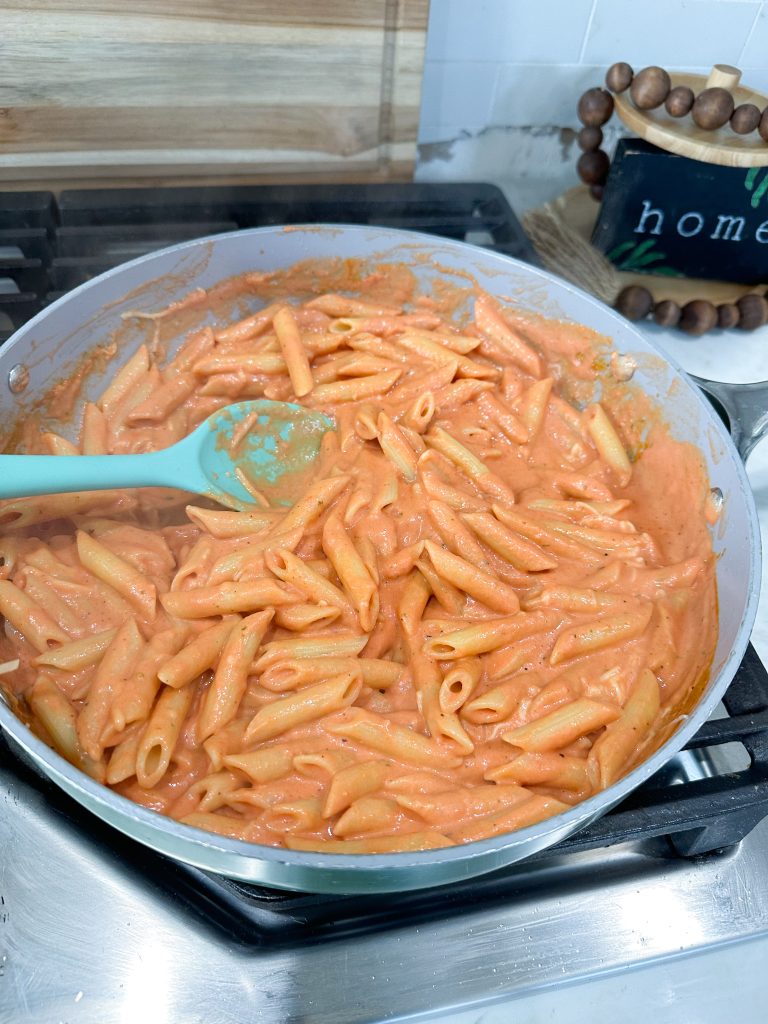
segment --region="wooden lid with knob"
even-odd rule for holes
[[[737,167],[755,167],[768,166],[768,145],[758,134],[744,135],[735,134],[728,124],[716,131],[699,128],[689,116],[679,120],[670,116],[663,106],[650,110],[639,110],[626,92],[614,96],[615,111],[627,127],[649,142],[671,153],[709,163]],[[697,96],[705,89],[719,88],[728,90],[736,105],[753,104],[763,111],[768,105],[768,97],[740,85],[741,71],[736,67],[718,64],[714,66],[709,76],[678,73],[670,73],[671,85],[689,87]]]

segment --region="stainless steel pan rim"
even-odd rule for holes
[[[322,892],[386,892],[433,886],[489,871],[520,858],[509,855],[518,847],[526,847],[525,856],[555,843],[604,813],[657,771],[675,753],[680,750],[708,718],[737,669],[747,646],[757,609],[761,560],[760,535],[756,509],[746,474],[725,427],[676,362],[658,352],[696,398],[702,419],[732,455],[739,493],[733,497],[743,501],[747,522],[746,542],[750,551],[745,610],[730,652],[691,714],[651,757],[615,785],[563,813],[531,827],[462,846],[420,852],[379,855],[344,855],[307,853],[257,845],[217,836],[182,824],[136,804],[90,779],[44,744],[0,701],[0,727],[68,792],[121,831],[171,856],[233,878],[281,887]],[[557,295],[570,295],[599,308],[602,320],[615,325],[617,335],[638,340],[641,349],[656,349],[623,319],[580,290],[540,269],[469,244],[403,230],[342,225],[291,226],[290,234],[327,237],[331,252],[337,239],[375,236],[389,259],[407,262],[417,249],[439,259],[442,255],[465,255],[465,269],[471,272],[483,259],[505,266]],[[207,245],[238,238],[258,241],[286,230],[275,226],[223,234],[180,244],[119,266],[65,295],[22,327],[2,349],[4,358],[61,307],[131,269],[177,253],[200,252]]]

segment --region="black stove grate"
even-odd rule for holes
[[[537,262],[531,246],[502,192],[493,185],[473,183],[459,184],[407,183],[395,184],[102,189],[63,191],[58,201],[48,192],[0,193],[0,342],[58,295],[127,260],[185,240],[242,228],[312,222],[361,224],[405,228],[473,242],[530,262]]]
[[[686,748],[710,767],[694,778],[674,766],[661,771],[610,813],[569,839],[516,867],[448,886],[392,896],[348,897],[283,892],[223,879],[173,863],[127,839],[93,817],[47,781],[20,765],[18,771],[43,794],[47,806],[88,838],[184,901],[197,913],[243,941],[296,942],[334,938],[464,911],[483,902],[515,899],[523,891],[522,874],[566,855],[632,842],[654,842],[654,856],[696,857],[738,844],[768,812],[768,674],[751,646],[724,699],[727,717],[708,722]],[[63,192],[58,203],[50,192],[0,193],[0,342],[60,293],[125,260],[186,239],[229,230],[271,224],[327,221],[402,227],[474,242],[534,263],[532,248],[501,191],[487,184],[402,184],[388,185],[92,190]],[[740,743],[746,766],[740,771],[719,772],[707,757],[714,748]],[[0,736],[0,757],[10,756]]]

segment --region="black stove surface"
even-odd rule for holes
[[[398,227],[476,243],[528,262],[537,262],[531,245],[502,192],[495,186],[479,183],[405,183],[389,184],[98,189],[63,191],[57,201],[51,192],[0,193],[0,342],[48,303],[72,288],[125,261],[186,240],[239,229],[272,225],[325,222]]]

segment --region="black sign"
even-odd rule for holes
[[[618,142],[592,241],[618,269],[659,275],[710,278],[750,284],[768,282],[768,167],[745,169],[714,165],[670,154],[642,140],[628,139]]]

